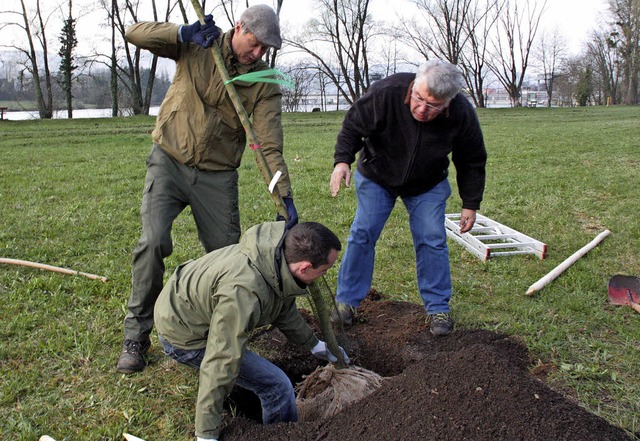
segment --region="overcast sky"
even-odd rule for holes
[[[573,53],[579,53],[591,30],[602,25],[607,9],[607,0],[548,0],[542,23],[543,29],[550,31],[557,26],[568,43],[569,50]],[[108,41],[109,32],[106,24],[104,11],[95,11],[97,2],[93,0],[73,0],[74,14],[83,13],[78,20],[77,36],[79,41],[77,54],[87,54],[102,41]],[[284,28],[289,30],[307,21],[314,13],[314,0],[284,0],[281,18]],[[386,21],[407,9],[407,2],[400,0],[371,0],[372,13],[375,19]],[[60,13],[56,13],[50,18],[55,24],[50,27],[48,39],[56,54],[59,44],[57,38],[61,28]],[[0,44],[10,44],[15,41],[16,35],[21,37],[22,32],[16,27],[6,27],[0,30]],[[0,10],[20,10],[20,0],[1,0]],[[50,8],[56,4],[65,4],[67,0],[48,0],[41,2],[42,8]],[[0,23],[16,21],[17,15],[1,14]],[[186,0],[185,5],[195,21],[196,16],[191,7],[190,2]],[[140,19],[150,19],[152,15],[139,11]],[[272,5],[272,1],[250,1],[250,4],[266,3]],[[217,20],[223,29],[229,28],[224,20]],[[35,4],[35,0],[25,0],[28,5]],[[156,2],[162,9],[163,0]],[[213,4],[216,0],[209,0],[208,4]],[[180,20],[178,16],[174,20]]]

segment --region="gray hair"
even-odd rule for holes
[[[426,88],[433,97],[440,100],[450,100],[460,92],[464,85],[464,79],[459,69],[455,65],[443,60],[436,59],[432,60],[428,60],[419,67],[415,78],[414,87],[426,84]]]

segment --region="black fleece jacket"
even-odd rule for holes
[[[341,162],[352,164],[359,152],[357,167],[362,174],[398,196],[412,196],[426,192],[448,177],[449,153],[456,169],[457,181],[463,208],[479,210],[485,186],[485,172],[487,156],[482,133],[475,110],[467,98],[460,93],[452,100],[448,108],[430,122],[420,122],[413,118],[409,105],[410,87],[416,75],[411,73],[398,73],[373,83],[368,92],[355,102],[346,115],[337,139],[334,157],[334,165]]]

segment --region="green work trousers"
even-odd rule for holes
[[[240,237],[240,226],[238,202],[238,175],[236,170],[226,171],[203,171],[182,164],[166,153],[159,146],[154,145],[147,159],[147,171],[142,199],[141,211],[142,233],[134,251],[132,273],[132,288],[124,324],[125,338],[142,342],[147,341],[153,326],[153,311],[156,300],[163,286],[163,279],[165,270],[164,259],[172,253],[173,247],[171,233],[173,221],[189,204],[196,224],[199,238],[207,253],[216,249],[237,243]]]

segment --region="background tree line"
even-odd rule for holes
[[[581,55],[569,55],[565,38],[560,29],[541,31],[548,0],[404,0],[406,13],[394,20],[376,21],[370,12],[375,0],[314,0],[318,12],[300,30],[283,28],[284,45],[281,51],[270,51],[266,57],[269,63],[288,74],[294,81],[294,87],[284,91],[285,110],[298,110],[312,94],[323,111],[338,102],[350,104],[367,91],[373,81],[393,73],[411,68],[429,58],[443,58],[459,66],[464,73],[469,97],[477,107],[486,107],[489,93],[503,92],[515,108],[531,101],[522,91],[542,91],[546,105],[637,104],[640,63],[640,0],[608,0],[608,15],[601,28],[592,30]],[[191,5],[180,0],[99,0],[100,10],[110,35],[109,52],[76,53],[78,24],[86,11],[75,12],[72,0],[58,0],[57,5],[44,7],[42,0],[19,0],[19,9],[0,11],[4,19],[0,28],[11,28],[22,37],[19,43],[0,45],[20,55],[14,64],[4,61],[5,78],[0,79],[0,100],[29,100],[35,102],[41,118],[51,118],[54,110],[65,108],[71,118],[74,104],[112,108],[112,114],[148,114],[151,106],[160,103],[171,80],[166,72],[158,69],[159,59],[125,42],[124,35],[127,27],[138,21],[191,22],[195,20]],[[204,1],[203,9],[214,14],[217,24],[224,30],[230,29],[249,3],[229,0]],[[285,0],[276,0],[273,6],[279,14]],[[53,29],[53,23],[63,23],[61,28]]]

